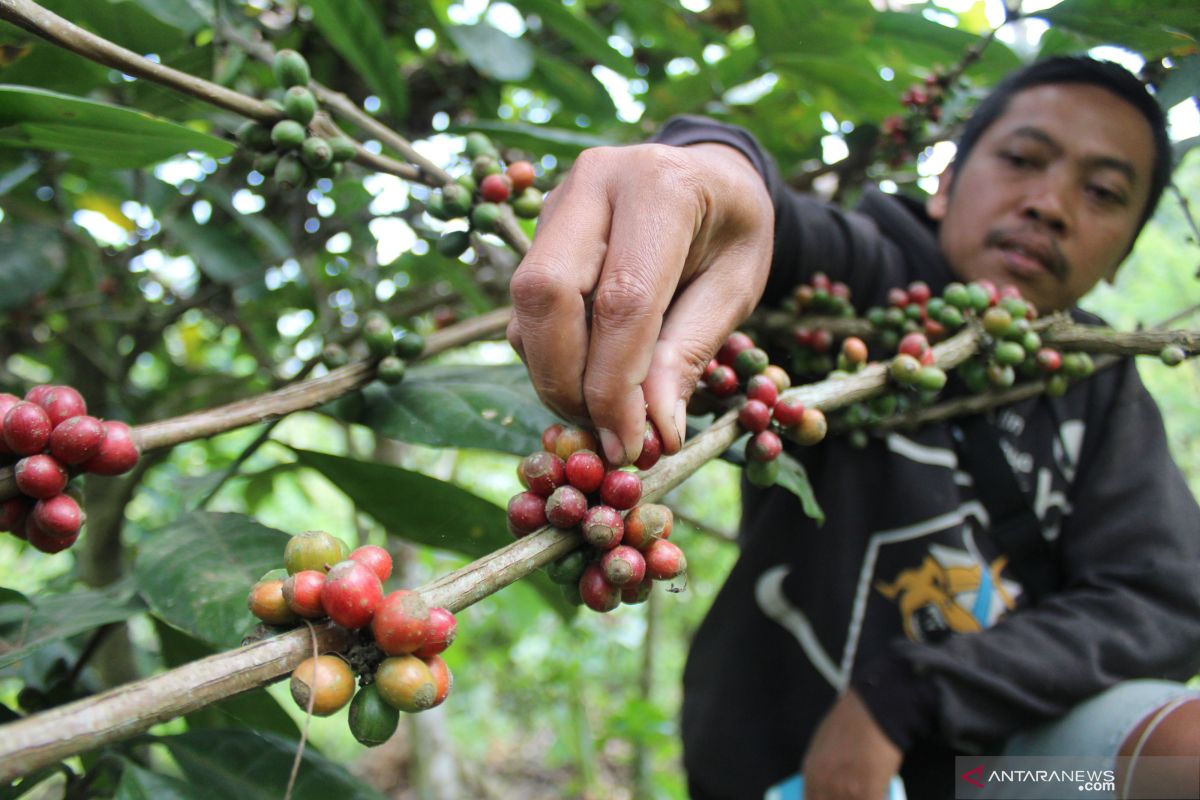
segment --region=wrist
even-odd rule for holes
[[[928,738],[935,732],[937,713],[937,693],[932,678],[916,671],[910,661],[889,650],[868,661],[855,671],[851,681],[851,686],[884,734],[903,752],[910,750],[917,741]]]

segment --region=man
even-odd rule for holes
[[[829,522],[817,529],[787,491],[745,491],[741,556],[694,641],[685,677],[683,731],[689,780],[695,798],[750,798],[802,766],[808,798],[881,798],[892,773],[902,772],[911,798],[953,797],[954,753],[1038,752],[1052,754],[1200,752],[1200,703],[1176,683],[1130,684],[1132,690],[1103,691],[1135,677],[1186,679],[1200,667],[1200,511],[1170,458],[1157,410],[1128,362],[1075,386],[1063,398],[1027,400],[987,419],[932,425],[910,435],[877,436],[861,451],[836,439],[801,453]],[[871,190],[851,215],[787,191],[757,144],[745,132],[693,118],[671,121],[654,144],[585,152],[548,203],[534,244],[512,281],[515,316],[509,334],[544,401],[559,414],[595,425],[608,458],[624,464],[636,458],[647,414],[662,433],[667,453],[682,446],[684,408],[702,368],[731,329],[760,301],[771,305],[818,269],[850,284],[858,309],[882,303],[888,288],[923,279],[938,293],[949,281],[983,279],[1016,287],[1043,312],[1068,307],[1121,263],[1169,179],[1170,157],[1162,113],[1134,77],[1115,65],[1065,57],[1035,64],[1000,84],[966,127],[956,160],[925,207]],[[998,533],[1014,520],[1026,521],[1016,545]],[[1106,725],[1078,722],[1085,711]],[[1061,717],[1060,727],[1030,728]]]

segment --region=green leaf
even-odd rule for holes
[[[891,83],[897,96],[905,84],[896,85],[901,81],[917,80],[935,63],[957,63],[969,47],[977,45],[982,41],[981,37],[963,30],[951,28],[925,18],[919,14],[900,12],[881,12],[870,15],[872,25],[869,33],[872,44],[869,52],[876,66],[890,65],[898,77]],[[970,67],[970,74],[973,78],[994,81],[1021,66],[1021,62],[1014,52],[1002,42],[994,40],[987,45],[978,61]]]
[[[364,0],[307,0],[306,4],[312,9],[314,22],[331,45],[359,74],[364,81],[376,94],[394,117],[401,118],[407,113],[408,101],[405,83],[400,73],[392,46],[383,35],[385,28],[370,4]]]
[[[0,226],[0,310],[24,307],[37,295],[50,289],[58,283],[65,269],[65,253],[62,235],[53,229],[26,222],[18,224],[14,218],[7,218]]]
[[[593,60],[628,78],[638,77],[633,62],[619,53],[608,44],[608,34],[589,18],[568,8],[559,0],[517,0],[513,3],[525,13],[538,15],[546,26],[568,41],[579,55]],[[583,4],[577,4],[581,10]]]
[[[1161,52],[1180,47],[1194,47],[1200,34],[1200,15],[1193,0],[1157,0],[1150,9],[1143,0],[1069,0],[1037,14],[1056,27],[1086,36],[1095,41],[1121,45],[1148,53]]]
[[[522,456],[541,448],[541,432],[557,420],[541,405],[522,365],[497,366],[419,366],[410,370],[402,383],[391,387],[375,382],[364,389],[361,411],[348,421],[359,422],[390,438],[437,447],[467,447],[500,451]]]
[[[133,568],[139,590],[155,615],[175,627],[202,641],[220,648],[237,647],[246,631],[255,621],[246,608],[246,598],[253,583],[267,571],[282,566],[283,551],[289,537],[286,533],[261,525],[244,515],[197,511],[180,516],[170,525],[156,532],[142,546]]]
[[[114,168],[144,167],[192,150],[204,151],[215,157],[230,155],[235,148],[232,143],[150,115],[108,104],[25,86],[0,85],[0,146],[4,146],[65,152],[81,160]]]
[[[207,9],[197,0],[136,0],[137,4],[157,19],[177,29],[186,36],[192,36],[201,28],[205,26],[212,13],[211,3]]]
[[[616,110],[611,97],[592,75],[567,60],[556,58],[545,53],[536,53],[536,79],[546,90],[563,102],[564,106],[576,113],[584,113],[596,120],[615,118]],[[527,126],[543,130],[545,126]],[[579,148],[572,148],[572,152],[577,152]]]
[[[748,17],[755,31],[755,41],[765,55],[805,53],[810,54],[843,54],[857,45],[872,14],[864,5],[816,0],[747,0],[745,5]]]
[[[189,730],[238,727],[269,731],[288,738],[298,738],[299,733],[296,723],[280,706],[274,697],[264,687],[235,695],[185,715]],[[212,655],[219,651],[156,618],[155,623],[164,663],[167,668],[174,668]]]
[[[28,600],[9,590],[0,595],[0,661],[0,668],[19,662],[44,647],[109,623],[125,620],[144,609],[142,603],[137,599],[134,585],[130,580],[125,580],[99,590],[86,590],[56,595],[44,595]]]
[[[226,227],[215,225],[201,225],[185,217],[179,217],[172,221],[167,228],[169,235],[177,241],[181,250],[191,256],[200,270],[219,283],[240,285],[256,281],[268,266],[248,247],[240,240],[234,237]]]
[[[471,558],[479,558],[511,543],[514,539],[507,529],[505,510],[452,484],[397,467],[302,450],[294,450],[300,463],[317,470],[332,482],[354,502],[359,509],[371,515],[390,532],[412,542],[461,553]],[[560,589],[538,570],[528,578],[551,606],[566,618],[573,615],[573,607],[566,605]]]
[[[208,797],[225,797],[243,800],[277,800],[284,795],[296,750],[296,743],[271,734],[232,729],[193,731],[156,740],[168,748],[191,783],[205,788]],[[384,800],[383,796],[349,773],[340,765],[316,752],[310,744],[305,750],[292,796],[293,800]]]
[[[1191,55],[1182,59],[1176,60],[1174,65],[1168,72],[1166,78],[1158,88],[1155,98],[1164,112],[1191,97],[1197,97],[1200,92],[1200,55]]]
[[[481,23],[474,25],[453,25],[445,30],[474,67],[482,74],[495,80],[515,82],[524,81],[532,71],[534,63],[533,48],[524,40],[512,37],[490,25]]]
[[[823,525],[825,518],[823,510],[816,499],[806,471],[803,465],[791,455],[785,452],[779,456],[780,468],[777,484],[790,491],[800,499],[804,511],[807,516],[816,521],[818,525]]]
[[[125,766],[113,800],[207,800],[212,797],[207,787],[202,784],[193,785],[172,777],[143,769],[130,762]]]

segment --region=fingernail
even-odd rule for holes
[[[625,464],[627,460],[624,446],[619,438],[616,434],[609,430],[600,428],[598,431],[600,437],[601,445],[607,460],[614,465],[621,465]]]
[[[676,431],[681,448],[685,441],[687,426],[687,405],[685,400],[681,398],[677,402],[675,410],[674,421]]]

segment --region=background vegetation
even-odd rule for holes
[[[952,152],[943,144],[974,99],[1007,70],[1041,54],[1089,50],[1142,63],[1179,126],[1179,197],[1168,195],[1114,288],[1100,288],[1086,302],[1120,328],[1153,323],[1198,303],[1196,225],[1179,198],[1200,198],[1200,163],[1186,154],[1196,135],[1200,21],[1193,3],[1083,0],[1010,6],[968,0],[916,3],[827,0],[535,0],[396,3],[372,0],[52,0],[45,7],[139,54],[259,98],[277,95],[269,70],[245,45],[260,39],[305,53],[316,80],[349,97],[440,165],[454,166],[467,130],[487,130],[509,154],[533,157],[547,189],[583,146],[640,141],[673,113],[706,113],[750,128],[794,182],[850,200],[865,179],[919,193]],[[143,423],[261,393],[312,369],[324,343],[348,339],[371,308],[425,332],[503,304],[515,258],[490,236],[456,261],[429,247],[446,225],[423,213],[427,188],[355,166],[309,191],[281,191],[229,145],[241,118],[144,80],[136,80],[0,24],[0,392],[50,381],[78,386],[98,415]],[[517,487],[513,468],[551,417],[537,406],[507,344],[482,342],[420,366],[389,396],[372,387],[365,406],[346,404],[156,452],[127,478],[87,478],[88,530],[73,550],[45,557],[9,536],[0,543],[0,723],[237,645],[253,620],[242,610],[246,588],[282,551],[281,538],[246,521],[289,533],[323,527],[350,542],[385,544],[404,566],[394,584],[412,586],[446,573],[480,551],[469,530],[503,531],[502,505]],[[675,493],[691,570],[688,591],[610,615],[570,614],[532,587],[519,584],[461,613],[459,640],[446,656],[458,682],[446,706],[410,720],[390,744],[369,753],[349,737],[343,715],[315,721],[297,796],[410,797],[684,797],[675,717],[686,644],[735,557],[736,471],[714,462]],[[299,734],[297,710],[277,685],[159,726],[149,735],[96,752],[0,793],[108,797],[280,796]],[[1165,411],[1175,452],[1194,489],[1200,490],[1200,373],[1192,362],[1174,372],[1148,363],[1143,372]],[[965,71],[938,124],[913,124],[916,159],[875,147],[886,118],[907,113],[899,98],[909,86],[962,65]],[[100,109],[19,86],[153,114],[184,127],[165,137]],[[469,512],[463,492],[494,503]],[[964,59],[1000,28],[977,60]]]

